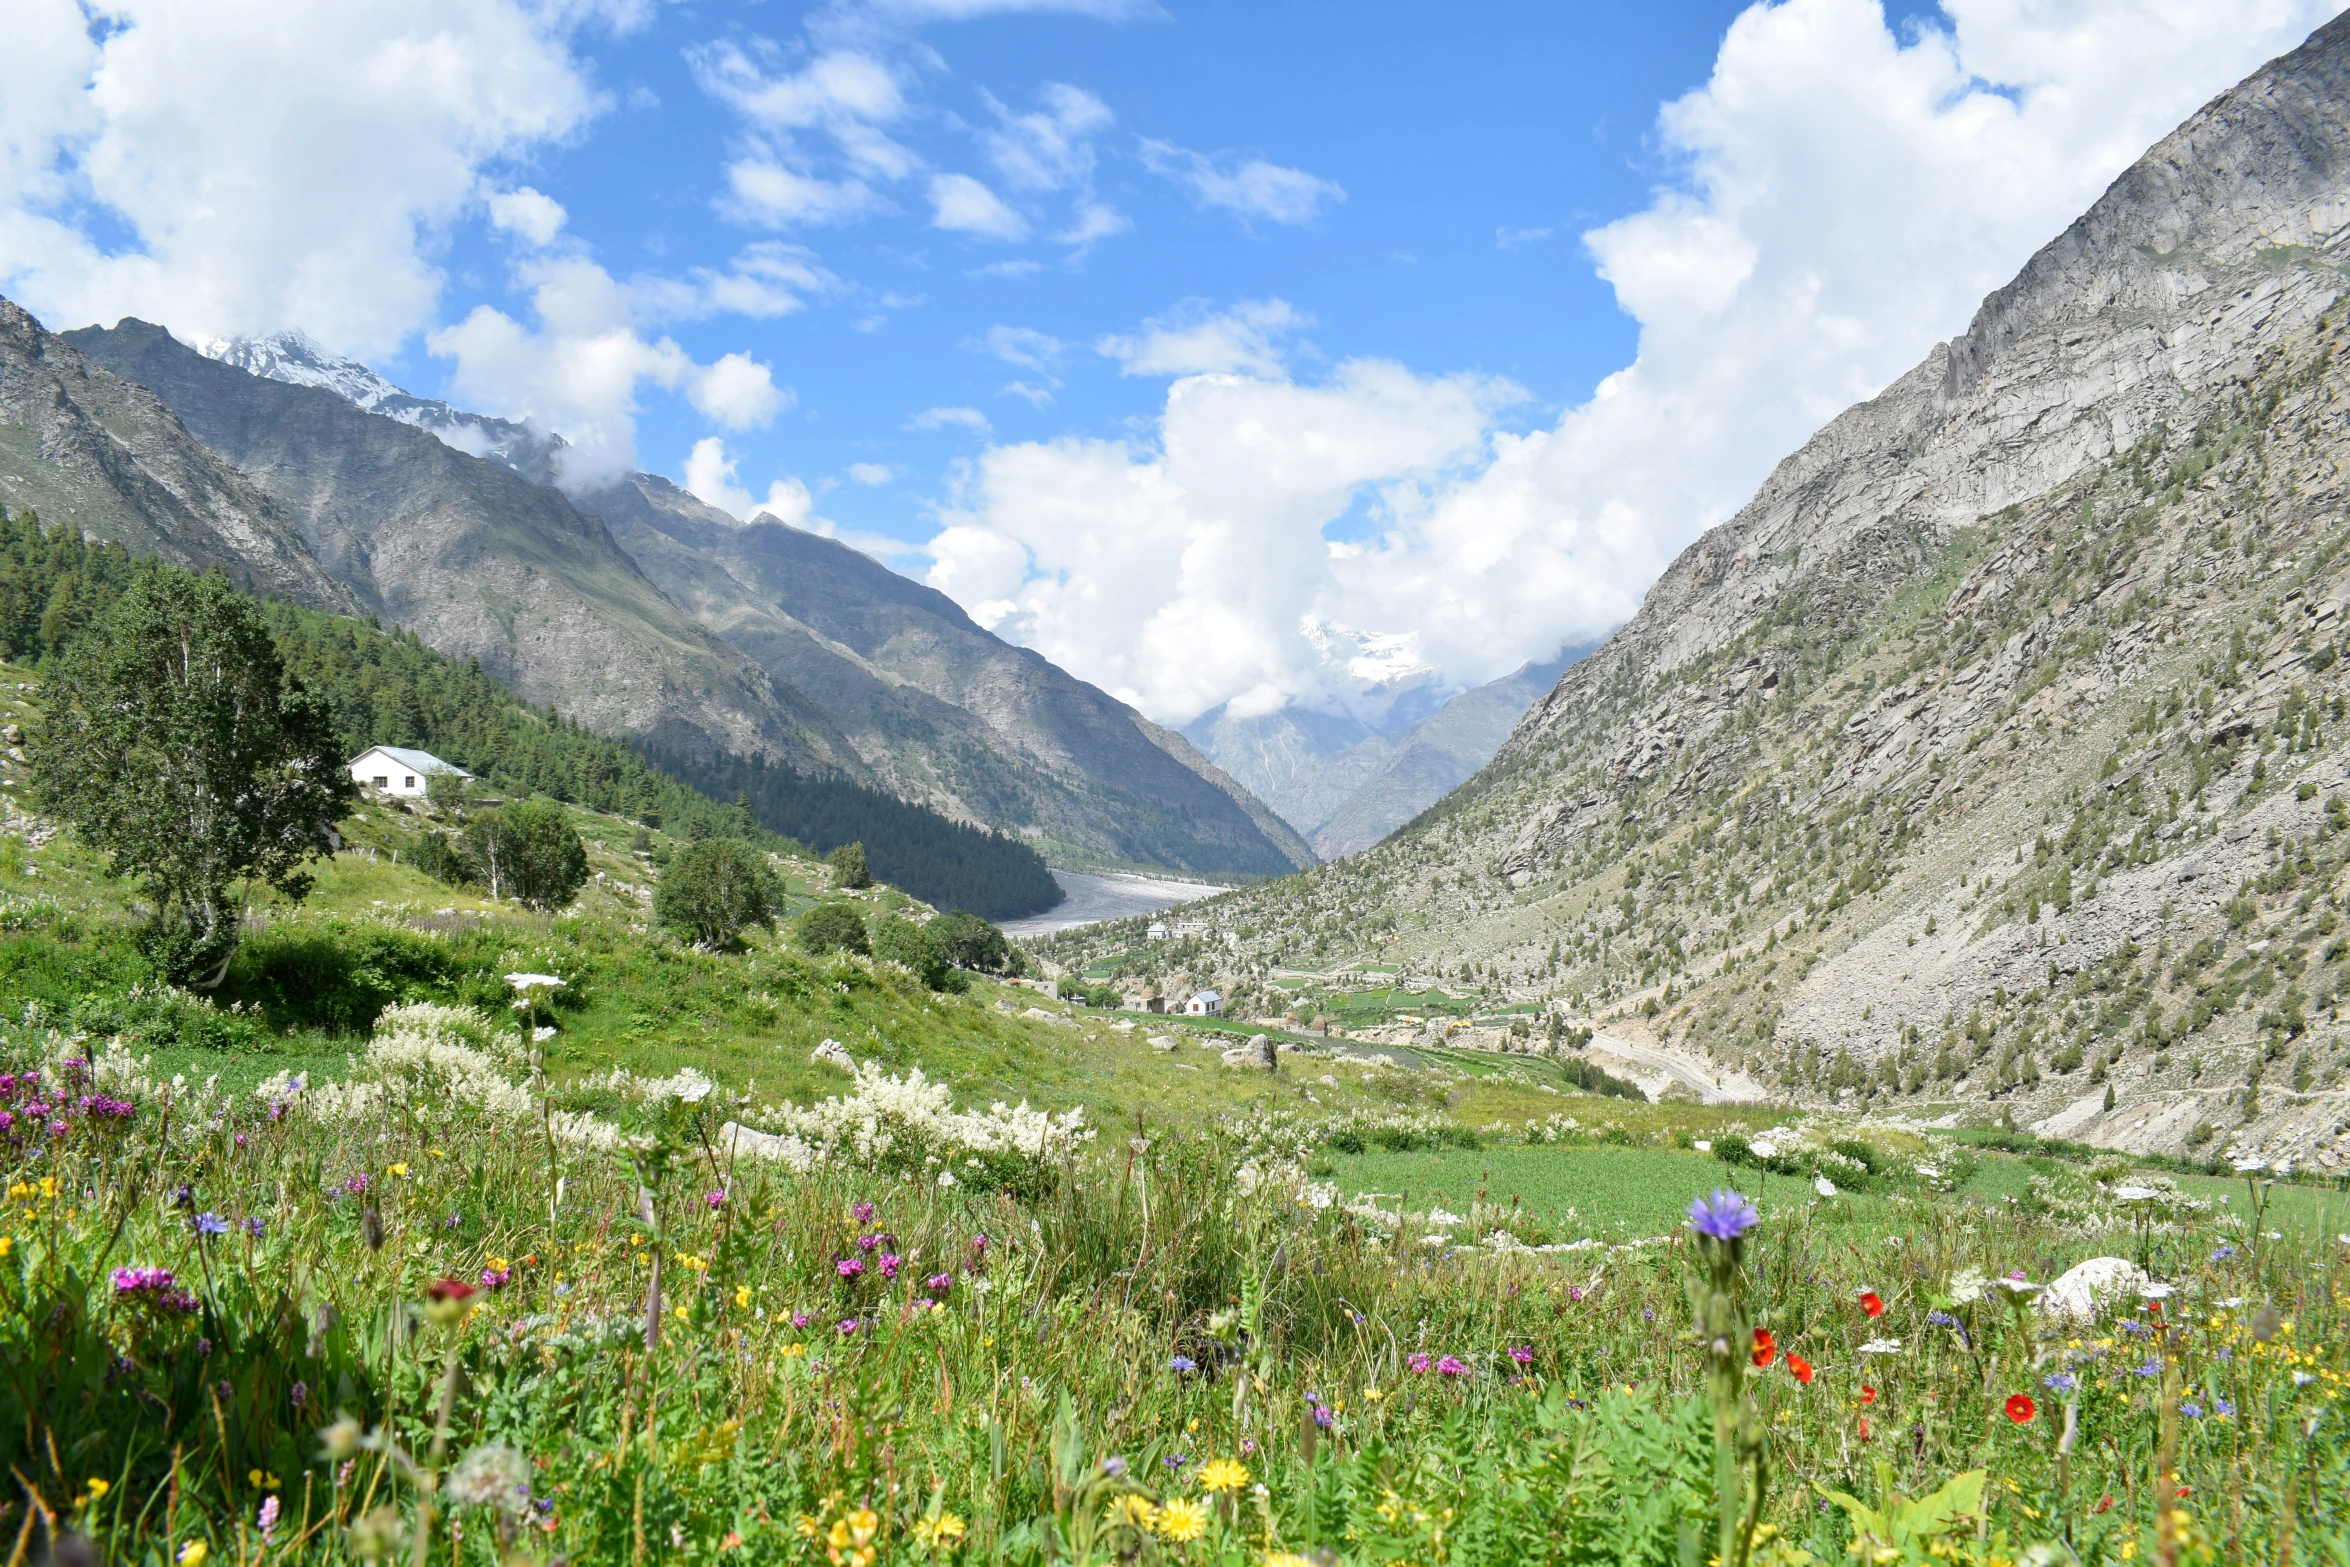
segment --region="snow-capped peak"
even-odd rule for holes
[[[441,400],[415,397],[360,361],[331,353],[299,330],[287,329],[260,336],[200,339],[192,345],[202,354],[258,377],[325,390],[365,410],[423,429],[458,451],[502,464],[535,483],[553,484],[558,475],[564,438],[529,424],[461,410]]]

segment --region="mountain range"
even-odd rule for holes
[[[293,334],[192,345],[145,321],[52,335],[14,305],[0,305],[0,500],[194,567],[221,565],[244,587],[310,607],[376,615],[456,657],[473,659],[524,699],[677,758],[749,757],[891,793],[914,804],[1019,836],[1062,863],[1153,867],[1218,878],[1274,875],[1314,861],[1302,837],[1182,738],[1037,656],[993,638],[948,600],[836,542],[763,518],[748,526],[647,474],[577,497],[558,488],[561,437],[417,397]]]
[[[1364,962],[1550,1013],[1558,1034],[1588,1023],[1632,1057],[1673,1055],[1683,1083],[1756,1081],[1795,1099],[1937,1117],[1995,1112],[2052,1136],[2202,1157],[2232,1150],[2350,1166],[2350,1040],[2342,1017],[2350,954],[2341,914],[2350,853],[2350,17],[2216,99],[2152,149],[1978,309],[1968,329],[1784,459],[1748,504],[1677,557],[1624,628],[1567,670],[1475,777],[1375,848],[1283,881],[1190,906],[1207,938],[1157,950],[1133,921],[1061,938],[1062,962],[1115,956],[1222,985],[1245,1008],[1283,974],[1335,985]]]

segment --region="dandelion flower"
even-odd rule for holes
[[[1245,1467],[1235,1460],[1222,1458],[1209,1461],[1201,1470],[1200,1483],[1203,1489],[1212,1492],[1236,1491],[1248,1482],[1248,1473]]]
[[[1112,1526],[1149,1530],[1157,1517],[1157,1509],[1147,1497],[1128,1494],[1114,1497],[1106,1507],[1105,1521]]]
[[[1202,1501],[1174,1497],[1156,1509],[1154,1528],[1161,1538],[1174,1543],[1185,1543],[1199,1539],[1205,1534],[1208,1523],[1208,1509]]]
[[[208,1544],[200,1540],[191,1540],[183,1545],[175,1557],[178,1567],[201,1567],[208,1558],[210,1553]]]

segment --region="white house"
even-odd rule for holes
[[[350,763],[351,777],[364,789],[397,797],[422,797],[426,792],[426,780],[434,773],[447,773],[462,778],[471,778],[471,774],[424,751],[390,746],[374,746]]]
[[[1223,1002],[1218,992],[1211,990],[1202,990],[1194,995],[1184,1006],[1184,1014],[1190,1016],[1221,1016],[1223,1012]]]
[[[1146,940],[1159,941],[1167,939],[1169,934],[1169,928],[1164,921],[1153,921],[1146,929]]]

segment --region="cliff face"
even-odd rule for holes
[[[311,554],[283,508],[189,433],[162,400],[106,371],[11,302],[0,300],[0,499],[14,509],[34,509],[50,525],[69,524],[82,531],[196,570],[219,568],[242,588],[315,608],[348,611],[354,601]]]
[[[610,524],[619,543],[676,604],[827,716],[866,766],[895,794],[956,816],[1017,832],[1062,861],[1151,864],[1203,873],[1277,874],[1314,861],[1310,849],[1258,802],[1180,739],[1031,651],[1011,646],[972,622],[954,602],[835,541],[764,518],[745,526],[664,480],[642,474],[581,501]]]
[[[863,765],[819,713],[671,603],[614,541],[608,528],[553,489],[452,447],[420,428],[356,407],[330,390],[263,378],[196,352],[159,327],[128,319],[111,329],[86,328],[64,336],[90,360],[149,391],[218,458],[240,469],[358,605],[414,632],[439,652],[473,660],[528,702],[554,706],[601,733],[638,737],[682,755],[741,752],[868,781]]]
[[[1244,980],[1273,962],[1368,952],[1453,979],[1467,960],[1486,985],[1795,1095],[1930,1114],[2004,1112],[2069,1137],[2171,1151],[2256,1147],[2345,1162],[2350,1043],[2336,1019],[2350,939],[2337,939],[2336,877],[2350,867],[2350,493],[2344,285],[2350,274],[2350,18],[2218,98],[2150,152],[1981,308],[1967,332],[1786,458],[1748,505],[1681,554],[1620,633],[1564,675],[1478,776],[1378,848],[1292,881],[1196,907],[1235,932],[1224,977]]]

